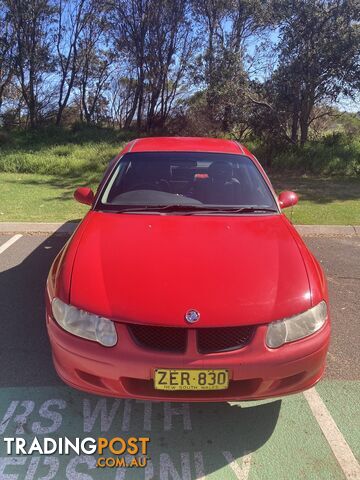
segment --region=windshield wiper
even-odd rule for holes
[[[277,213],[276,209],[266,206],[244,206],[240,207],[234,206],[216,206],[202,205],[180,204],[170,204],[168,205],[148,205],[129,207],[127,206],[116,211],[117,213],[156,212],[181,212],[189,215],[199,213],[215,214],[224,213],[230,213],[234,214],[262,212],[268,212]]]
[[[235,213],[264,212],[277,212],[277,210],[271,207],[265,206],[244,206],[242,207],[222,207],[218,210],[225,211],[227,211]]]
[[[185,214],[190,215],[195,215],[198,213],[205,213],[211,215],[216,215],[227,214],[231,215],[251,213],[277,213],[276,209],[268,207],[260,207],[262,206],[257,207],[224,207],[206,208],[192,211]]]
[[[185,211],[198,209],[199,206],[202,209],[204,207],[196,205],[178,204],[170,204],[168,205],[146,205],[119,207],[119,210],[116,210],[116,213],[149,212],[175,211]]]

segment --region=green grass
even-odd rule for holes
[[[80,179],[60,181],[58,177],[36,174],[6,173],[0,173],[0,221],[56,222],[81,219],[85,214],[89,207],[80,204],[73,199],[73,192],[77,186],[84,186],[85,182]],[[95,183],[90,182],[88,185],[95,187]]]
[[[323,178],[316,177],[283,175],[275,174],[270,176],[274,187],[278,193],[283,190],[292,190],[299,194],[299,203],[295,207],[284,210],[294,223],[299,224],[343,225],[360,225],[360,178],[339,178],[335,177]]]
[[[7,173],[0,173],[0,221],[19,221],[54,222],[81,219],[89,208],[76,202],[73,198],[73,192],[77,186],[83,186],[88,185],[95,188],[100,175],[85,173],[77,177],[65,176],[55,176],[35,174]],[[360,179],[341,179],[299,178],[280,176],[272,176],[273,183],[278,192],[285,189],[295,190],[300,196],[300,203],[292,209],[286,211],[295,224],[353,224],[360,225]]]
[[[101,128],[76,126],[70,129],[51,127],[33,131],[17,131],[7,132],[0,129],[0,171],[16,173],[35,173],[58,176],[83,177],[88,174],[89,179],[98,178],[112,157],[119,152],[124,144],[135,136],[131,132]]]
[[[124,143],[135,137],[134,133],[107,128],[75,126],[66,129],[51,127],[33,131],[16,130],[9,132],[0,129],[0,221],[62,221],[80,219],[88,208],[73,201],[73,192],[77,186],[96,186],[111,158],[120,151]],[[351,138],[340,134],[328,136],[317,142],[311,142],[302,150],[294,148],[290,151],[278,153],[273,162],[271,178],[278,192],[285,189],[292,189],[299,193],[300,199],[299,205],[286,211],[296,224],[360,224],[360,150],[360,137]],[[308,172],[317,172],[318,176],[304,176],[304,170]],[[336,173],[341,173],[342,177],[330,175]]]
[[[88,208],[73,201],[73,192],[77,186],[90,186],[95,188],[109,162],[134,135],[130,132],[111,129],[75,125],[69,129],[50,127],[33,131],[16,130],[9,132],[0,129],[0,221],[28,221],[51,222],[82,218]]]
[[[135,137],[137,133],[107,128],[93,127],[78,125],[74,125],[70,128],[58,128],[51,126],[37,130],[14,130],[10,132],[0,128],[0,171],[16,173],[36,173],[60,176],[81,176],[86,172],[97,175],[101,173],[111,157],[115,155],[124,143]],[[360,137],[358,133],[348,134],[341,132],[332,132],[316,140],[310,140],[304,147],[284,145],[273,149],[272,156],[271,169],[275,172],[281,172],[327,176],[360,177]],[[259,138],[245,143],[257,156],[266,165],[268,145],[259,143]]]

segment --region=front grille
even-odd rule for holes
[[[187,330],[183,328],[169,327],[163,327],[140,325],[128,325],[129,330],[137,344],[146,348],[159,351],[179,353],[183,353],[186,351],[187,339]]]
[[[139,345],[145,348],[158,351],[177,353],[182,353],[186,352],[188,334],[189,328],[167,327],[163,327],[144,325],[128,324],[128,328],[135,342]],[[255,330],[255,326],[243,326],[239,327],[226,327],[204,328],[196,329],[197,349],[200,353],[204,354],[231,351],[242,348],[250,342]]]
[[[201,353],[212,353],[228,351],[242,348],[249,343],[252,337],[254,330],[254,326],[244,326],[240,327],[231,327],[209,328],[197,329],[197,339],[198,351]]]

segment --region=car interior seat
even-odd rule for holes
[[[197,180],[194,191],[194,196],[202,202],[206,204],[237,205],[241,187],[239,180],[234,177],[232,165],[226,161],[215,161],[209,165],[207,170],[208,178]]]

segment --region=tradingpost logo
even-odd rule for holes
[[[77,437],[72,440],[67,437],[60,437],[58,438],[46,437],[39,439],[35,436],[33,440],[29,441],[21,437],[5,437],[4,441],[6,445],[6,451],[7,455],[30,455],[34,454],[45,455],[69,455],[73,453],[76,455],[90,455],[99,454],[96,464],[96,466],[100,468],[108,467],[112,468],[125,467],[129,468],[138,467],[145,467],[147,463],[147,454],[148,444],[150,441],[150,437],[130,437],[126,439],[123,437],[114,437],[110,439],[103,437],[94,438],[89,436],[83,439]]]

